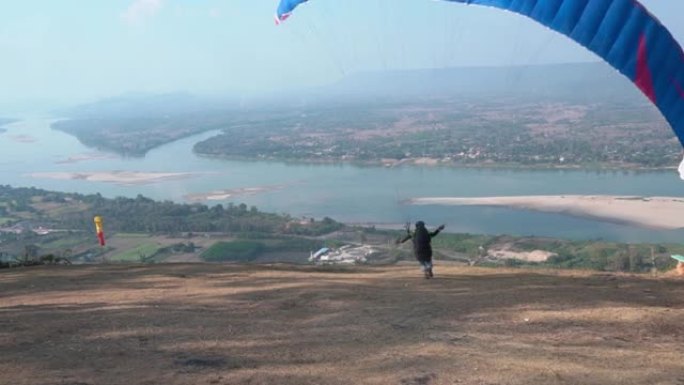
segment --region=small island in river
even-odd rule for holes
[[[85,180],[91,182],[96,182],[111,183],[121,185],[142,185],[151,184],[173,180],[187,179],[197,176],[199,173],[163,172],[147,172],[125,171],[103,171],[99,172],[40,172],[28,174],[29,177],[40,179],[71,180]]]

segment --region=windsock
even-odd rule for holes
[[[99,240],[99,242],[101,246],[105,246],[105,241],[103,229],[102,224],[103,222],[101,217],[99,216],[95,216],[94,219],[96,230],[97,236]]]

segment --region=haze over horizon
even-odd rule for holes
[[[331,0],[317,0],[316,6],[305,6],[283,26],[274,27],[272,17],[278,1],[220,0],[183,1],[179,0],[120,0],[109,2],[70,0],[59,2],[29,0],[8,3],[0,16],[0,47],[4,55],[0,65],[0,79],[6,91],[0,97],[0,106],[25,101],[41,100],[76,103],[132,92],[166,93],[171,92],[242,95],[267,93],[330,84],[357,72],[473,66],[500,66],[601,61],[595,55],[566,38],[523,17],[493,9],[442,2],[408,1],[396,8],[391,0],[356,0],[338,4]],[[665,24],[679,42],[684,41],[684,3],[643,0],[643,4]]]

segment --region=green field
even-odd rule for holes
[[[266,247],[263,243],[254,241],[238,240],[239,241],[225,242],[217,242],[202,253],[201,257],[206,261],[217,262],[231,261],[248,262],[255,260],[259,255],[265,251]]]
[[[61,237],[51,241],[42,243],[39,245],[43,248],[48,249],[67,249],[76,247],[82,245],[90,240],[94,244],[96,241],[95,237],[89,238],[83,235],[76,236],[69,236]]]
[[[119,238],[134,238],[138,239],[145,238],[149,238],[151,234],[141,233],[117,233],[113,236],[115,236]]]
[[[218,242],[214,244],[202,253],[201,257],[206,261],[217,262],[225,262],[229,261],[240,262],[250,262],[267,253],[298,252],[307,253],[312,250],[317,250],[326,244],[321,241],[295,237],[277,238],[264,238],[258,241],[241,239],[230,242]],[[336,242],[328,242],[330,246]]]
[[[108,258],[113,261],[128,262],[139,262],[145,258],[149,258],[156,254],[163,246],[153,242],[147,242],[149,243],[144,243],[120,253],[115,253],[112,257]]]

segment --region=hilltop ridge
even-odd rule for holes
[[[684,381],[684,324],[684,281],[667,278],[572,271],[489,269],[460,267],[437,263],[435,280],[424,280],[414,263],[390,267],[325,267],[194,264],[45,267],[0,272],[2,286],[0,348],[3,383],[17,385],[40,384],[272,384],[421,384],[603,384],[677,384]]]

